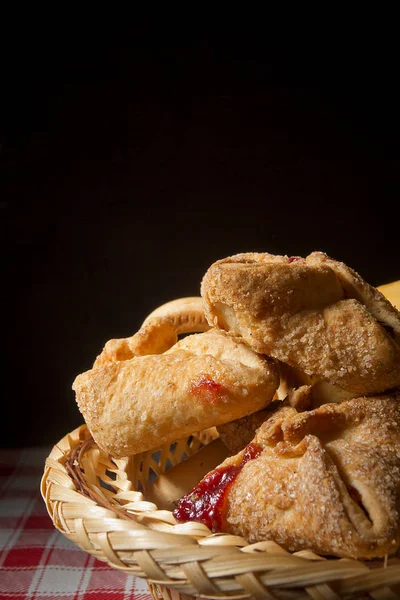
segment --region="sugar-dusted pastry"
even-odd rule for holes
[[[227,532],[240,535],[250,542],[274,540],[290,551],[310,549],[321,554],[366,559],[394,554],[400,546],[400,395],[359,398],[336,404],[327,404],[313,411],[298,413],[294,408],[286,406],[280,409],[260,427],[253,441],[236,456],[230,457],[205,477],[194,489],[181,499],[174,515],[178,521],[196,520],[205,523],[213,531]]]
[[[210,331],[185,337],[163,353],[107,361],[78,376],[73,385],[78,405],[95,440],[99,446],[114,456],[127,456],[169,443],[200,430],[233,420],[261,409],[271,401],[279,384],[279,377],[273,361],[254,352],[250,347],[220,331]]]
[[[203,279],[201,289],[206,315],[210,324],[242,338],[257,352],[271,356],[298,369],[313,378],[313,384],[320,380],[344,390],[352,395],[375,394],[400,386],[400,314],[381,293],[362,280],[360,276],[342,263],[330,259],[323,252],[314,252],[305,258],[256,253],[239,254],[216,262],[208,270]]]
[[[275,394],[274,401],[264,409],[255,413],[224,424],[216,427],[222,441],[231,453],[235,454],[241,450],[252,440],[261,424],[271,417],[276,408],[283,405],[295,408],[298,412],[315,409],[325,403],[338,403],[353,398],[353,394],[321,380],[313,382],[313,378],[283,363],[276,361],[280,376],[280,384]]]
[[[210,329],[205,316],[201,297],[186,297],[171,301],[158,307],[148,315],[138,332],[131,337],[109,340],[101,353],[96,359],[94,366],[99,366],[103,364],[117,360],[126,360],[135,356],[139,356],[162,353],[167,350],[178,341],[178,336],[182,334],[200,332],[204,332]]]
[[[173,321],[178,335],[184,333],[190,333],[207,331],[210,327],[206,319],[204,311],[203,299],[199,296],[181,298],[170,301],[158,307],[149,314],[145,319],[142,325],[143,326],[155,318],[167,318]]]

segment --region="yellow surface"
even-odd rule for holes
[[[379,286],[378,288],[397,309],[400,309],[400,280],[383,285]]]

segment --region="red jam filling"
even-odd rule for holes
[[[288,262],[289,263],[296,262],[302,260],[302,257],[298,256],[291,256],[293,257],[289,257]]]
[[[226,504],[227,494],[231,486],[245,464],[249,461],[259,456],[262,450],[259,445],[251,443],[246,447],[240,464],[216,468],[203,478],[203,480],[188,493],[180,499],[178,506],[173,513],[175,518],[178,522],[197,521],[203,523],[213,532],[221,531],[223,527]]]
[[[193,382],[189,390],[190,394],[210,404],[215,404],[219,402],[222,398],[224,396],[223,391],[223,386],[216,382],[206,376],[201,376],[197,381]]]
[[[240,466],[241,467],[243,467],[247,462],[256,458],[261,454],[262,448],[260,445],[254,443],[250,443],[245,447],[244,452]]]

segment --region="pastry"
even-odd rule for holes
[[[119,360],[126,360],[135,356],[140,356],[152,354],[160,354],[167,350],[178,341],[178,336],[182,334],[200,332],[204,332],[210,329],[205,316],[201,297],[188,297],[174,300],[158,307],[148,315],[138,332],[132,336],[127,338],[109,340],[101,353],[96,359],[94,366],[99,366],[108,362]]]
[[[209,526],[212,531],[222,531],[242,536],[250,543],[265,540],[274,540],[290,551],[309,549],[324,555],[368,559],[394,554],[400,545],[400,394],[370,398],[359,398],[336,404],[327,404],[315,410],[299,413],[292,407],[284,406],[260,426],[254,439],[246,448],[209,473],[194,489],[181,499],[174,513],[178,522],[197,520]]]
[[[135,336],[108,341],[91,369],[76,378],[73,385],[78,405],[97,445],[112,456],[123,457],[155,449],[208,428],[219,428],[220,462],[226,454],[222,442],[233,453],[180,500],[174,514],[178,523],[197,519],[214,531],[240,535],[250,543],[273,539],[289,551],[309,549],[324,555],[368,559],[396,553],[400,545],[400,392],[394,389],[400,386],[400,317],[397,309],[353,270],[317,251],[304,258],[251,253],[226,258],[212,265],[203,278],[200,297],[180,298],[152,310]],[[151,488],[154,499],[166,483],[161,479]],[[178,340],[180,335],[193,334]]]
[[[149,314],[145,319],[142,326],[155,318],[166,317],[173,321],[178,335],[185,333],[203,332],[208,330],[210,327],[205,316],[203,302],[199,295],[194,297],[185,297],[170,301],[158,307]]]
[[[280,377],[280,384],[275,394],[274,401],[264,409],[255,413],[224,424],[216,427],[221,439],[231,453],[235,454],[244,448],[253,438],[259,426],[265,421],[270,418],[276,408],[281,405],[292,406],[299,412],[316,408],[324,404],[333,402],[338,403],[353,398],[353,394],[320,380],[313,383],[313,378],[283,363],[276,361]]]
[[[216,262],[209,268],[202,281],[201,290],[207,319],[210,324],[244,340],[257,352],[273,357],[312,378],[312,383],[322,382],[346,392],[340,399],[383,392],[400,386],[400,314],[381,293],[367,283],[356,273],[345,265],[329,258],[323,252],[314,252],[305,258],[256,253],[239,254]]]
[[[261,409],[271,401],[279,384],[279,376],[273,361],[256,353],[242,341],[237,341],[223,332],[211,330],[206,332],[185,337],[163,353],[121,358],[96,364],[94,368],[78,376],[73,385],[78,405],[95,440],[100,447],[115,456],[127,456],[169,443],[198,431],[233,420]]]

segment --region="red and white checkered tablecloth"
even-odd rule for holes
[[[33,448],[17,450],[11,449],[0,450],[0,600],[5,599],[21,600],[29,599],[42,600],[58,599],[67,600],[150,600],[151,596],[148,590],[146,581],[113,569],[81,550],[55,529],[51,520],[47,513],[39,488],[46,458],[51,448]]]

